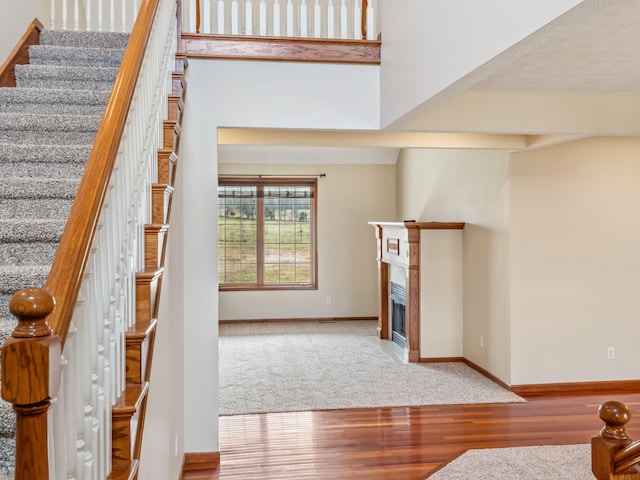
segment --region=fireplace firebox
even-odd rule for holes
[[[406,338],[406,288],[399,284],[394,282],[390,282],[390,289],[389,300],[391,304],[391,315],[392,337],[392,341],[404,349],[407,343]]]

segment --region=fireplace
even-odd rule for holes
[[[407,343],[406,336],[406,288],[398,283],[390,282],[390,291],[389,298],[391,309],[392,341],[404,349]]]

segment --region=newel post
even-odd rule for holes
[[[17,416],[16,443],[16,480],[40,480],[49,478],[48,467],[48,455],[47,414],[52,398],[56,396],[60,382],[61,341],[59,337],[53,335],[46,318],[53,310],[55,303],[53,296],[45,289],[22,289],[14,295],[9,304],[10,312],[18,318],[18,324],[11,337],[2,346],[2,399],[12,403]]]
[[[622,471],[617,471],[615,459],[617,453],[633,443],[625,427],[631,417],[630,409],[623,403],[616,401],[609,401],[602,404],[598,410],[599,417],[605,424],[597,435],[591,438],[592,471],[598,480],[636,480],[640,477],[636,466]]]

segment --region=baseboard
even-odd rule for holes
[[[220,464],[220,452],[197,452],[195,453],[185,453],[183,459],[182,472],[209,470],[214,470],[218,468]]]
[[[510,386],[483,368],[471,361],[463,357],[462,361],[471,368],[477,371],[486,377],[508,390],[511,390],[511,386]]]
[[[514,385],[509,388],[513,393],[533,396],[538,395],[568,394],[583,393],[593,393],[616,392],[635,393],[640,392],[640,380],[624,380],[622,381],[608,381],[586,382],[553,383],[539,384]]]
[[[372,317],[325,317],[303,318],[286,318],[264,319],[249,319],[227,320],[219,320],[219,324],[253,323],[265,323],[288,322],[313,322],[317,323],[330,322],[366,320],[378,320],[377,315]]]
[[[464,357],[430,357],[424,358],[426,357],[421,357],[419,360],[420,363],[430,363],[453,362],[464,362]]]

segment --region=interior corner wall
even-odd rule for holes
[[[399,155],[396,174],[397,210],[399,218],[421,221],[448,221],[465,222],[462,241],[462,355],[507,383],[510,378],[509,257],[509,227],[508,204],[509,188],[507,155],[504,151],[474,150],[404,149]],[[421,311],[421,316],[429,313]]]
[[[45,3],[41,0],[21,0],[17,2],[5,2],[3,13],[0,17],[0,63],[2,63],[12,51],[33,20],[37,18],[46,25],[45,8]]]
[[[184,324],[184,451],[191,453],[219,451],[218,426],[218,326],[217,231],[216,227],[218,162],[217,153],[217,127],[295,128],[364,130],[377,128],[379,124],[379,83],[377,66],[312,64],[308,63],[191,59],[185,75],[187,85],[181,142],[180,173],[176,181],[176,190],[182,191],[180,202],[172,216],[182,218],[176,226],[172,225],[171,236],[180,246],[181,263],[177,266],[182,283],[173,282],[171,301],[176,303],[176,313]]]
[[[528,2],[499,0],[458,0],[454,2],[415,0],[379,0],[381,29],[383,40],[381,54],[382,112],[382,127],[387,126],[507,49],[575,6],[582,2],[578,0],[541,0]]]
[[[512,383],[516,385],[637,379],[640,355],[636,340],[640,335],[640,296],[637,291],[640,280],[640,165],[640,138],[593,138],[539,150],[512,154],[510,161],[511,201],[511,289]],[[608,347],[615,348],[615,359],[607,359]]]
[[[219,165],[219,174],[258,174],[305,175],[325,173],[326,177],[318,179],[317,231],[318,261],[318,290],[238,291],[219,292],[219,319],[224,320],[297,318],[372,317],[378,316],[376,244],[375,231],[367,222],[394,219],[395,209],[395,165],[323,165],[223,164]],[[327,304],[327,297],[331,297],[331,303]]]

